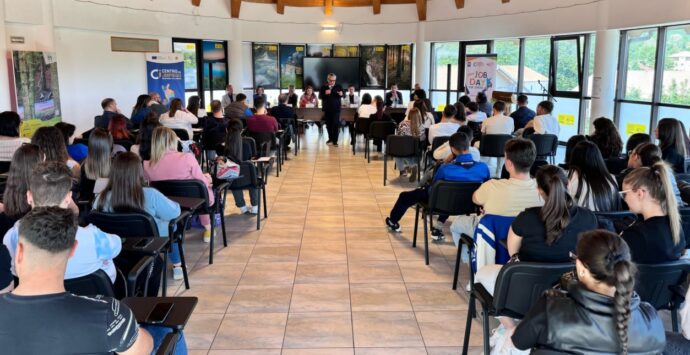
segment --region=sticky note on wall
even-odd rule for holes
[[[630,123],[626,124],[626,135],[630,136],[630,135],[638,133],[647,133],[647,128],[645,124],[641,124]]]
[[[559,114],[558,117],[558,121],[560,125],[569,126],[574,126],[575,124],[575,117],[574,115],[564,114]]]

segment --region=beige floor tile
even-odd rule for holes
[[[248,261],[251,254],[254,248],[254,245],[248,244],[242,244],[230,245],[229,246],[215,251],[214,256],[214,264],[230,264],[245,263]],[[201,258],[208,263],[208,251],[205,251]],[[185,255],[187,258],[189,257]]]
[[[454,355],[461,354],[462,350],[462,347],[427,347],[427,355]],[[483,351],[482,347],[469,347],[468,352],[469,355],[482,355]]]
[[[419,347],[415,348],[355,348],[355,355],[386,355],[390,354],[401,355],[426,355],[427,353],[424,347]]]
[[[189,350],[188,348],[188,355],[207,355],[208,353],[208,351],[206,350]]]
[[[269,229],[264,229],[258,239],[257,244],[300,244],[302,240],[303,229],[282,229],[273,228]]]
[[[355,340],[355,347],[419,347],[424,345],[420,331],[416,321],[414,313],[410,312],[353,312],[353,328]]]
[[[466,299],[457,292],[453,290],[448,284],[440,283],[407,283],[406,285],[409,296],[415,311],[430,311],[453,310],[467,310],[468,306]]]
[[[255,246],[250,259],[250,263],[277,262],[297,262],[299,251],[299,245],[287,244],[289,245],[270,245],[260,244]]]
[[[201,313],[225,313],[226,309],[232,298],[235,291],[235,287],[226,285],[196,285],[188,290],[183,287],[180,288],[175,296],[188,297],[198,297],[198,302],[194,310],[194,314]]]
[[[451,346],[462,346],[467,311],[432,311],[430,312],[415,312],[418,324],[421,330],[424,341],[427,346],[438,346],[442,347]],[[470,338],[470,346],[482,346],[481,329],[473,324],[472,335]]]
[[[281,355],[322,355],[326,354],[331,355],[354,355],[354,350],[350,348],[320,348],[318,349],[284,349]]]
[[[185,327],[184,334],[188,349],[208,350],[210,347],[215,337],[223,318],[223,314],[210,314],[198,313],[194,312],[189,321]]]
[[[360,262],[353,262],[349,263],[349,275],[351,283],[372,283],[376,284],[381,283],[392,283],[403,282],[399,266],[396,261],[364,261]]]
[[[390,242],[380,243],[371,243],[362,242],[358,243],[348,243],[348,260],[353,262],[379,260],[392,261],[396,260],[396,258],[391,245]]]
[[[361,242],[368,243],[390,243],[388,232],[383,228],[359,229],[354,229],[348,228],[346,232],[347,243],[357,243]]]
[[[447,283],[449,287],[452,281],[452,271],[449,265],[445,261],[431,262],[429,266],[424,264],[424,258],[418,261],[398,261],[403,277],[406,283],[423,283],[432,282]]]
[[[281,349],[256,349],[252,350],[212,350],[208,352],[208,355],[281,355]]]
[[[318,263],[342,263],[347,261],[347,253],[345,243],[331,243],[309,244],[302,245],[299,258],[299,262]]]
[[[346,238],[345,231],[344,227],[326,228],[321,228],[318,224],[318,218],[313,219],[313,227],[308,224],[304,231],[303,235],[302,244],[327,243],[341,243],[345,242]]]
[[[290,312],[331,312],[350,311],[350,301],[349,286],[346,284],[296,284],[294,285],[290,308]]]
[[[328,283],[335,284],[344,284],[348,283],[348,265],[344,263],[342,264],[322,264],[318,263],[314,264],[304,263],[300,263],[297,267],[297,272],[295,280],[295,284],[324,284]]]
[[[282,347],[283,338],[287,319],[287,313],[233,313],[225,316],[218,331],[218,335],[215,339],[212,345],[212,349],[278,349]]]
[[[275,313],[288,312],[290,304],[290,300],[292,293],[292,286],[288,285],[263,285],[259,286],[238,286],[232,300],[227,308],[227,313]]]
[[[411,311],[412,309],[405,285],[400,283],[394,283],[392,284],[354,284],[350,285],[352,307],[352,311]]]
[[[296,263],[280,262],[273,263],[248,263],[240,281],[240,286],[249,285],[293,284],[296,268]]]
[[[208,259],[202,260],[189,272],[189,277],[191,286],[203,284],[229,285],[236,286],[246,265],[243,263],[218,265],[218,266],[208,264]]]
[[[291,313],[289,314],[284,343],[284,348],[329,348],[346,347],[351,348],[353,344],[352,326],[351,315],[349,312],[317,312],[313,313]]]

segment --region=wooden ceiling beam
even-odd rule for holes
[[[380,14],[381,10],[381,0],[372,0],[373,14]]]
[[[276,0],[276,10],[278,14],[284,14],[285,2],[285,0]]]
[[[418,16],[419,21],[425,21],[426,19],[427,1],[425,0],[416,0],[416,4]]]
[[[333,11],[333,0],[325,0],[325,15],[327,16],[331,16]]]
[[[241,2],[241,0],[230,0],[231,2],[231,17],[234,18],[239,18],[240,14]]]
[[[455,0],[456,7],[457,9],[461,9],[464,8],[465,2],[464,0]]]

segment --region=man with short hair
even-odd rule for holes
[[[322,101],[322,108],[324,112],[324,119],[327,126],[328,138],[327,144],[331,144],[337,147],[340,128],[340,121],[341,101],[344,94],[341,86],[336,84],[337,77],[334,73],[330,73],[327,78],[328,82],[321,87],[319,97]]]
[[[489,171],[485,163],[474,161],[469,151],[470,140],[465,133],[459,132],[451,136],[449,142],[452,152],[456,157],[453,162],[440,166],[433,178],[432,183],[438,181],[484,182],[490,178]],[[426,202],[429,200],[431,185],[422,187],[413,190],[400,193],[399,197],[391,211],[390,216],[386,218],[385,222],[388,228],[396,232],[400,232],[401,230],[399,223],[407,209],[420,202]],[[442,238],[443,234],[431,226],[432,232],[432,237],[436,240]],[[444,222],[447,217],[443,218],[439,217],[440,222]]]
[[[238,119],[243,120],[253,115],[252,111],[246,104],[246,94],[240,93],[236,95],[235,101],[228,105],[224,107],[224,117],[231,119]]]
[[[0,347],[3,353],[13,354],[108,354],[115,352],[122,354],[149,354],[153,349],[153,339],[147,331],[139,327],[132,311],[126,306],[113,298],[98,296],[94,297],[76,296],[65,291],[63,277],[66,272],[68,260],[81,245],[75,238],[77,231],[76,218],[70,210],[55,207],[36,207],[23,217],[19,230],[19,237],[15,259],[15,268],[21,284],[11,293],[0,296]]]
[[[457,132],[461,125],[459,121],[457,121],[455,117],[456,111],[455,107],[452,105],[447,105],[444,109],[442,113],[442,117],[440,122],[430,126],[428,134],[428,139],[430,144],[433,144],[434,139],[437,137],[447,137]]]
[[[160,94],[157,92],[152,92],[148,94],[151,98],[151,100],[148,105],[151,110],[151,111],[155,112],[157,116],[159,116],[167,112],[168,112],[168,108],[161,100]]]
[[[252,133],[275,133],[278,131],[279,127],[277,120],[272,116],[268,114],[265,106],[266,104],[262,97],[257,97],[254,101],[254,106],[256,113],[251,117],[247,119],[247,130]]]
[[[514,121],[515,130],[522,129],[534,118],[536,114],[534,111],[527,107],[528,103],[528,97],[522,94],[517,96],[517,104],[518,108],[509,115]]]
[[[513,119],[509,117],[504,115],[506,104],[502,101],[496,101],[493,106],[493,115],[485,120],[482,124],[481,129],[482,134],[486,134],[488,135],[495,134],[512,134],[514,131],[514,123]]]
[[[343,96],[342,105],[344,107],[349,107],[358,108],[360,105],[360,99],[358,95],[356,94],[354,85],[349,85],[348,87],[348,91],[344,97]]]
[[[235,101],[233,90],[233,86],[229,83],[226,87],[226,93],[222,96],[221,101],[222,107],[226,107]]]
[[[543,101],[538,104],[537,109],[537,115],[531,122],[527,124],[525,128],[533,128],[535,134],[555,134],[557,137],[560,131],[560,126],[558,120],[551,114],[553,110],[554,106],[552,102],[548,101]]]
[[[509,140],[505,146],[505,167],[510,175],[510,179],[495,179],[485,182],[473,195],[473,202],[482,208],[484,214],[504,216],[516,216],[526,208],[544,205],[538,193],[535,180],[530,177],[530,169],[536,158],[536,148],[533,141],[518,138]],[[458,245],[461,233],[472,236],[480,216],[457,216],[450,229],[456,246]]]
[[[420,83],[415,83],[414,88],[414,89],[410,94],[410,101],[414,101],[415,100],[414,95],[415,97],[415,92],[422,90]]]
[[[445,163],[449,163],[455,158],[450,147],[449,142],[447,142],[437,148],[433,153],[433,158],[438,161],[442,161]],[[473,132],[471,128],[466,125],[462,125],[458,130],[458,131],[466,134],[471,143],[473,139]],[[480,161],[480,153],[478,149],[470,145],[469,149],[469,153],[471,154],[474,161]]]
[[[213,100],[210,105],[211,109],[211,117],[209,117],[203,121],[204,126],[203,129],[203,143],[209,158],[214,159],[216,155],[215,149],[224,142],[228,123],[228,119],[223,116],[223,107],[221,101],[217,100]]]
[[[283,93],[278,96],[278,105],[271,108],[269,114],[277,119],[293,119],[293,124],[297,118],[295,111],[288,103],[289,96],[287,93]],[[291,138],[294,131],[293,125],[286,125],[281,124],[281,128],[285,131],[284,134],[285,135],[284,146],[287,148],[291,141]],[[286,121],[282,121],[278,123],[285,122]]]
[[[472,122],[481,123],[487,119],[487,114],[482,111],[479,110],[479,105],[475,102],[470,102],[466,105],[466,109],[467,109],[469,113],[467,116],[467,121]],[[463,96],[466,97],[468,96]]]
[[[102,115],[94,117],[94,127],[103,129],[107,130],[111,118],[120,113],[117,103],[114,98],[106,98],[102,100],[101,104],[103,111]],[[127,127],[131,128],[132,124],[130,120],[125,117],[127,120]]]
[[[397,84],[393,84],[391,85],[391,89],[392,90],[387,93],[386,93],[384,102],[386,107],[397,106],[401,106],[403,103],[402,93],[398,91],[398,89]]]

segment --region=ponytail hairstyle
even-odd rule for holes
[[[546,233],[545,237],[547,245],[551,245],[558,240],[562,232],[567,226],[570,221],[570,214],[569,210],[574,204],[573,200],[567,190],[567,186],[568,180],[565,173],[561,168],[551,165],[545,165],[538,170],[536,174],[536,181],[538,186],[545,194],[545,202],[543,206],[540,210],[540,216],[545,226]]]
[[[631,312],[630,307],[636,271],[636,267],[632,261],[629,248],[624,240],[611,232],[600,229],[580,234],[576,250],[578,259],[589,271],[594,279],[607,285],[615,287],[614,302],[616,321],[616,326],[620,347],[620,354],[628,354],[628,326]]]
[[[672,171],[669,165],[665,161],[660,161],[650,166],[638,168],[629,173],[624,179],[623,184],[629,185],[633,191],[643,188],[649,193],[651,197],[659,203],[663,211],[669,218],[673,241],[676,246],[680,243],[680,234],[682,229],[681,222],[681,218],[677,206],[678,206],[676,196],[673,189],[672,175]]]
[[[642,143],[636,147],[633,151],[639,158],[641,166],[649,167],[657,163],[662,161],[662,153],[660,148],[656,145],[652,143]]]
[[[170,103],[169,112],[168,110],[169,118],[174,118],[177,112],[178,111],[182,109],[182,103],[181,99],[177,98],[174,98]]]
[[[594,205],[589,208],[601,212],[620,210],[621,206],[616,180],[608,171],[605,162],[597,145],[590,141],[581,141],[574,146],[568,163],[569,173],[569,179],[573,178],[575,174],[577,175],[578,185],[573,197],[577,201],[588,201],[591,196]],[[588,185],[589,189],[585,190],[584,185]]]

